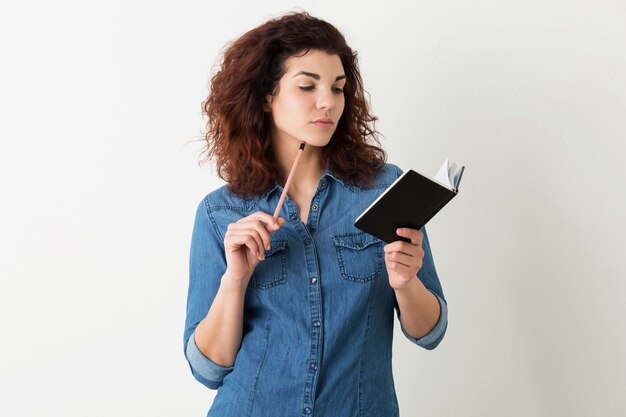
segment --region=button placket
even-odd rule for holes
[[[320,215],[321,209],[320,203],[326,193],[325,188],[327,189],[325,180],[320,180],[317,190],[312,199],[310,205],[309,209],[309,213],[307,225],[312,233],[316,231],[318,227],[318,223]]]
[[[306,368],[306,387],[303,399],[303,416],[313,415],[313,407],[321,357],[320,356],[320,348],[323,342],[323,336],[321,316],[322,304],[320,286],[314,284],[319,284],[320,267],[316,253],[316,243],[311,234],[310,228],[317,220],[317,215],[319,211],[319,205],[318,206],[318,211],[310,210],[309,223],[306,225],[301,222],[294,222],[295,231],[297,232],[302,243],[305,255],[306,267],[306,278],[309,282],[309,310],[310,314],[309,318],[310,322],[310,351],[309,362]],[[320,204],[316,200],[315,204]]]

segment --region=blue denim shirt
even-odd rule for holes
[[[209,388],[218,390],[207,416],[227,417],[264,416],[344,417],[351,416],[398,416],[398,407],[392,372],[392,342],[395,311],[400,314],[394,291],[389,285],[383,250],[384,242],[355,228],[353,224],[356,217],[378,197],[402,172],[398,167],[387,163],[369,188],[358,188],[343,182],[327,170],[320,180],[311,204],[307,224],[301,222],[296,204],[287,197],[280,216],[288,221],[271,236],[271,248],[255,269],[245,295],[242,344],[232,367],[219,366],[201,353],[195,343],[194,330],[207,313],[218,290],[226,265],[223,243],[227,225],[260,210],[273,214],[283,188],[276,184],[262,195],[251,199],[243,199],[231,194],[225,186],[207,195],[198,206],[191,243],[189,288],[184,338],[184,351],[194,377]],[[447,307],[435,268],[426,232],[423,228],[424,262],[416,277],[438,298],[441,308],[440,318],[434,328],[420,339],[414,339],[402,328],[404,335],[413,343],[427,349],[434,349],[443,338],[447,327]]]

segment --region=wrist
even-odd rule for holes
[[[222,290],[231,293],[244,294],[247,288],[250,277],[242,277],[236,276],[232,274],[228,271],[222,276],[220,284],[220,290]]]
[[[413,277],[413,278],[405,282],[402,286],[396,287],[393,288],[396,294],[396,295],[401,294],[406,294],[418,292],[421,282],[417,277]]]

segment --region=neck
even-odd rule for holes
[[[303,193],[308,193],[315,190],[319,181],[325,170],[325,166],[322,162],[321,153],[321,148],[306,145],[295,172],[288,193],[291,196]],[[285,184],[297,154],[299,145],[294,145],[296,141],[291,141],[285,146],[279,146],[274,148],[279,174],[278,182],[283,188]]]

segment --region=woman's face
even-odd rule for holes
[[[339,120],[343,112],[345,104],[343,89],[346,81],[343,66],[338,55],[331,55],[319,50],[312,49],[302,56],[288,58],[285,63],[286,72],[279,81],[278,94],[274,96],[268,95],[266,99],[268,103],[265,110],[271,112],[272,126],[272,142],[287,143],[291,141],[306,141],[308,145],[319,147],[327,145],[336,129]]]

